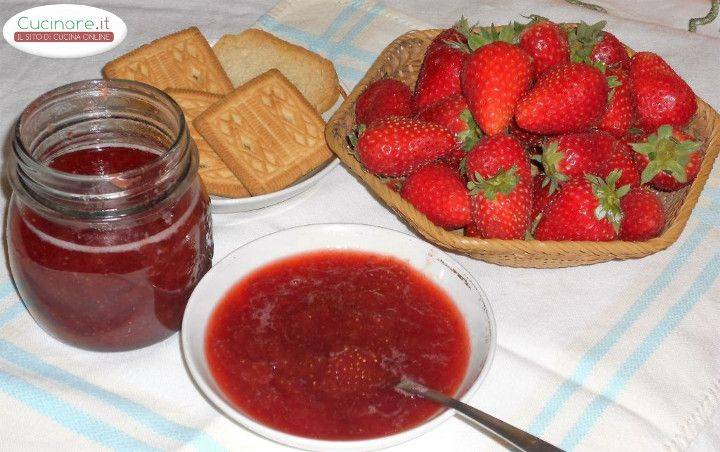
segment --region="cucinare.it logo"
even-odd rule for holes
[[[22,51],[35,55],[53,58],[74,58],[98,54],[116,47],[126,36],[127,28],[124,22],[118,16],[102,9],[88,6],[71,4],[57,4],[36,7],[23,11],[10,18],[3,26],[3,37],[12,46]]]

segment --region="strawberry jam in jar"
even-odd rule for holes
[[[29,312],[46,331],[67,344],[95,351],[116,351],[136,349],[159,341],[178,331],[187,300],[195,286],[210,267],[213,249],[208,199],[197,176],[198,155],[179,106],[163,92],[143,83],[118,80],[90,80],[63,86],[40,96],[23,111],[16,125],[12,154],[8,163],[8,175],[13,191],[9,208],[7,231],[9,261],[14,282]]]

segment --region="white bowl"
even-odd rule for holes
[[[284,189],[266,194],[241,198],[226,198],[212,195],[210,204],[212,213],[251,213],[284,202],[300,195],[316,185],[323,177],[331,171],[339,164],[339,160],[335,157],[324,166],[314,170],[303,178]]]
[[[184,315],[181,333],[182,350],[190,373],[200,391],[226,416],[252,431],[282,444],[314,451],[364,451],[385,448],[410,440],[432,429],[452,416],[454,412],[446,410],[416,427],[390,436],[364,440],[333,441],[308,438],[289,434],[269,427],[247,416],[226,398],[214,380],[206,360],[204,343],[208,321],[219,302],[234,285],[249,273],[266,264],[288,256],[315,250],[335,249],[365,251],[394,256],[406,262],[444,289],[455,303],[465,320],[471,343],[470,361],[464,378],[456,396],[466,402],[479,387],[491,363],[496,345],[495,321],[487,298],[472,275],[445,253],[424,241],[403,233],[374,226],[346,224],[319,224],[296,227],[265,236],[242,246],[231,253],[210,270],[200,282],[191,296]]]

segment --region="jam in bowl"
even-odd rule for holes
[[[60,87],[39,97],[26,108],[18,120],[7,172],[13,189],[7,224],[8,251],[12,275],[22,299],[37,323],[58,339],[73,346],[96,351],[132,350],[160,341],[179,329],[185,306],[194,287],[210,267],[213,249],[208,200],[197,175],[198,156],[178,105],[162,92],[142,83],[117,80],[89,80]]]
[[[226,416],[262,436],[293,447],[319,451],[373,450],[395,445],[421,435],[451,417],[453,413],[422,400],[405,397],[393,389],[402,377],[412,378],[467,402],[479,387],[491,363],[495,346],[495,325],[488,300],[472,275],[445,253],[416,237],[379,227],[347,224],[320,224],[292,228],[268,235],[238,248],[211,269],[192,293],[183,321],[181,344],[187,367],[199,390]]]

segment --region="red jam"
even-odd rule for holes
[[[417,426],[438,412],[438,407],[430,402],[401,395],[392,388],[404,376],[452,396],[463,380],[469,357],[469,338],[463,318],[444,291],[405,263],[392,257],[348,251],[325,251],[299,255],[267,265],[240,281],[224,298],[213,313],[206,335],[206,353],[211,372],[227,397],[247,415],[273,428],[300,436],[332,440],[366,439],[393,434]]]
[[[60,340],[83,348],[95,350],[129,350],[159,341],[178,330],[184,309],[191,291],[211,265],[212,247],[206,197],[196,181],[171,205],[142,221],[124,221],[121,226],[97,225],[81,221],[68,221],[46,218],[19,202],[14,202],[10,210],[8,235],[13,276],[23,299],[35,320]],[[65,172],[87,175],[113,174],[141,167],[157,158],[156,154],[137,149],[120,147],[104,147],[96,149],[85,149],[62,155],[49,163],[50,167]]]

